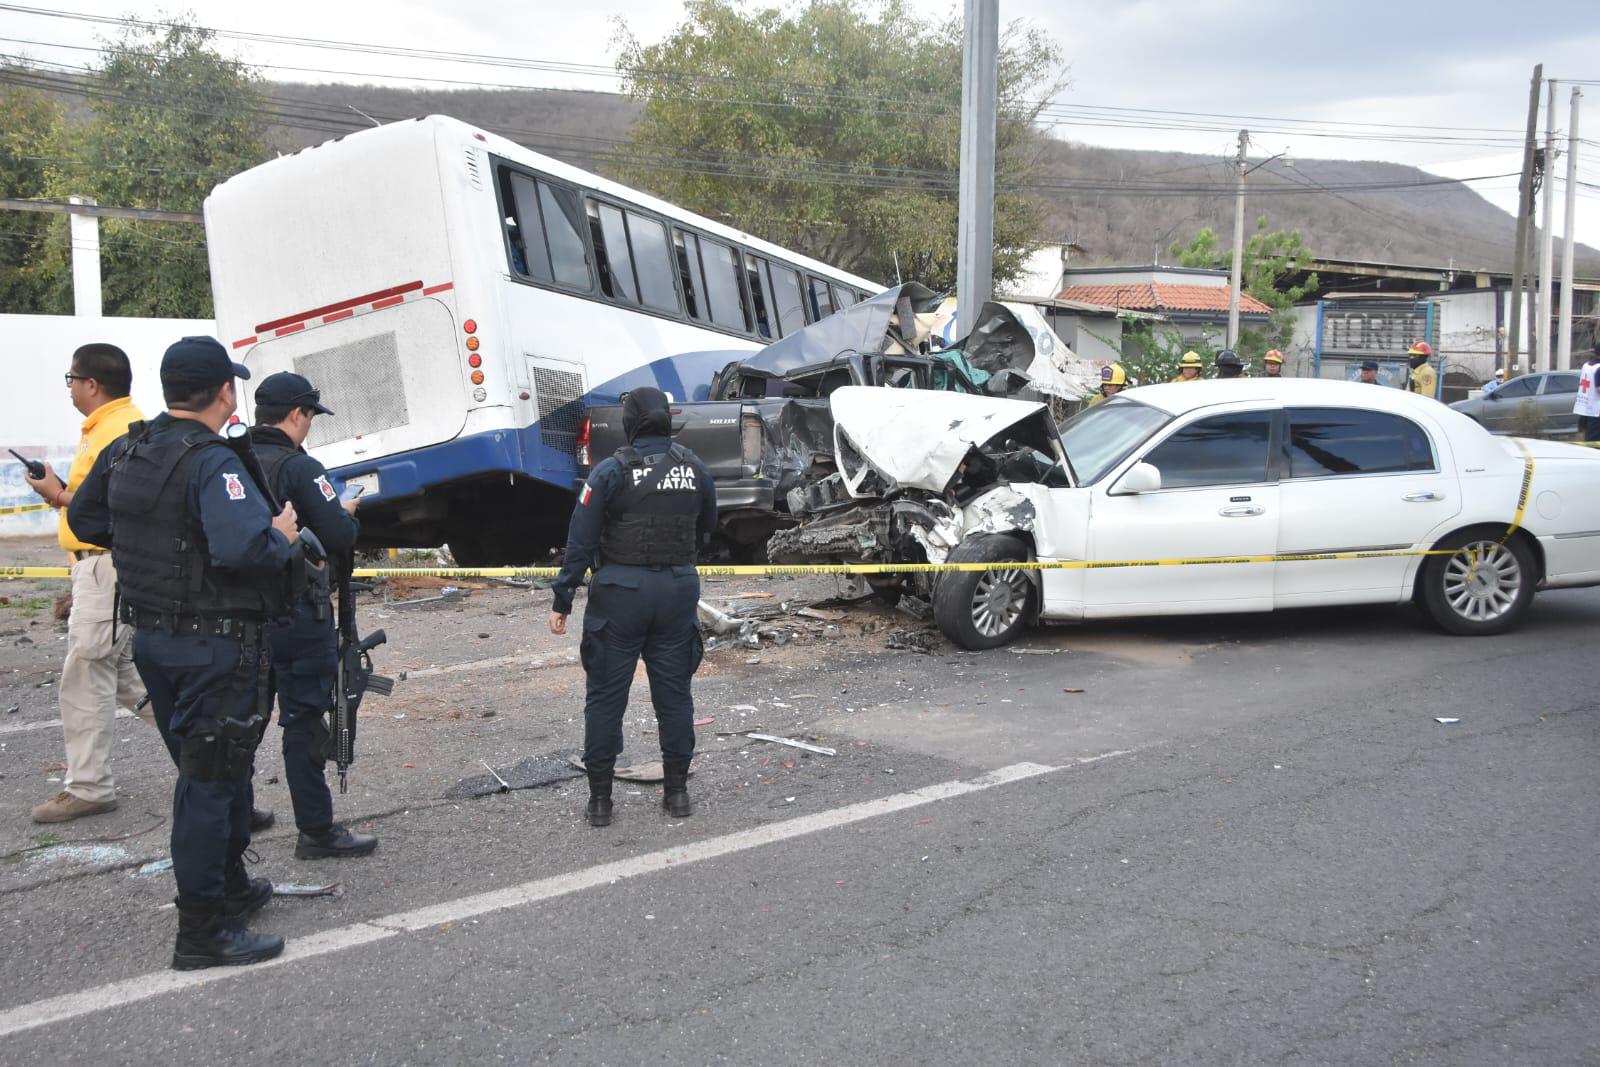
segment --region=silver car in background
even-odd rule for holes
[[[1453,403],[1449,406],[1475,420],[1493,433],[1529,436],[1563,436],[1577,434],[1577,421],[1573,409],[1579,382],[1578,371],[1555,371],[1523,375],[1512,379],[1490,394]]]

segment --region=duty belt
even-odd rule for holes
[[[171,614],[151,611],[123,602],[118,613],[119,621],[136,629],[162,631],[181,636],[209,636],[244,639],[253,636],[260,637],[264,624],[264,619],[233,616],[203,616],[183,614]]]

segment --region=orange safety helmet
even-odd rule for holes
[[[1282,364],[1284,359],[1280,351],[1273,348],[1264,354],[1263,361],[1267,363],[1275,363]]]
[[[1430,344],[1425,341],[1419,340],[1412,344],[1408,352],[1408,356],[1423,356],[1429,358],[1433,358],[1434,354]]]

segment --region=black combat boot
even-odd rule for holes
[[[180,899],[178,903],[179,924],[172,964],[173,969],[189,970],[220,966],[246,965],[275,958],[283,952],[284,942],[281,937],[253,933],[232,927],[224,918],[223,905],[216,902],[186,903]]]
[[[690,816],[693,810],[687,789],[690,759],[666,759],[664,763],[664,785],[663,806],[667,814],[673,818],[682,818]]]
[[[376,836],[354,832],[335,822],[329,829],[317,833],[299,832],[295,853],[297,859],[341,858],[363,856],[374,851],[378,843]]]
[[[223,919],[233,928],[241,930],[247,925],[249,918],[270,902],[273,895],[273,885],[267,878],[253,879],[249,877],[241,861],[226,872],[223,905]]]
[[[586,816],[591,827],[599,828],[611,825],[613,809],[612,792],[614,775],[612,770],[600,771],[587,771],[590,790],[590,797],[586,810]]]
[[[257,834],[275,825],[275,814],[271,810],[257,809],[252,809],[251,824],[251,834]]]

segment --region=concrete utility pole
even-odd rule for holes
[[[998,0],[965,0],[961,125],[958,239],[957,294],[963,326],[975,322],[981,305],[991,299],[993,288],[994,204],[994,166],[997,114],[998,38]]]
[[[86,214],[74,212],[69,219],[69,231],[73,277],[74,301],[74,315],[81,317],[100,317],[102,313],[102,280],[100,258],[99,219]],[[94,198],[73,196],[68,198],[69,205],[96,206]]]
[[[1556,156],[1554,115],[1556,80],[1552,79],[1547,82],[1546,125],[1542,190],[1542,234],[1539,275],[1537,355],[1533,370],[1537,371],[1553,369],[1551,336],[1553,277],[1552,279],[1554,228],[1552,215],[1553,205],[1553,169]]]
[[[1526,265],[1526,247],[1531,206],[1531,186],[1538,106],[1538,94],[1542,79],[1542,63],[1535,66],[1531,83],[1522,170],[1518,188],[1519,196],[1511,296],[1510,329],[1506,369],[1509,378],[1511,367],[1517,363],[1521,340],[1521,317]]]
[[[1558,334],[1559,353],[1558,364],[1563,369],[1572,367],[1572,310],[1574,267],[1574,233],[1575,196],[1577,183],[1577,161],[1580,89],[1575,86],[1571,94],[1565,200],[1565,220],[1560,311]]]
[[[1226,344],[1230,349],[1236,346],[1239,335],[1240,298],[1242,279],[1242,261],[1244,238],[1244,203],[1245,183],[1247,170],[1246,165],[1249,137],[1248,130],[1240,130],[1238,140],[1239,144],[1237,160],[1238,172],[1229,301],[1229,311]]]

